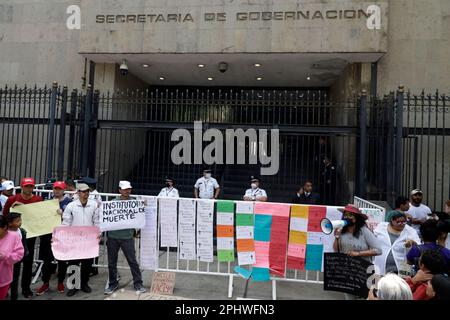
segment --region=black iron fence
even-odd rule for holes
[[[32,176],[41,181],[50,177],[64,178],[91,175],[99,180],[99,189],[106,192],[115,191],[119,180],[128,178],[141,193],[154,194],[161,188],[164,177],[169,175],[175,178],[182,195],[190,197],[195,180],[199,177],[202,165],[193,163],[177,165],[172,162],[171,153],[177,142],[170,139],[174,129],[185,129],[192,133],[195,121],[202,121],[203,130],[216,129],[223,133],[228,129],[279,129],[279,169],[277,174],[263,177],[263,186],[268,192],[271,200],[289,202],[305,179],[311,179],[326,203],[344,204],[356,195],[392,203],[397,195],[407,195],[411,189],[418,187],[424,189],[426,202],[437,210],[442,210],[442,204],[450,195],[450,146],[450,96],[437,93],[432,95],[404,93],[401,88],[395,93],[379,98],[368,97],[363,93],[357,101],[332,101],[325,90],[204,88],[156,88],[102,94],[89,89],[85,92],[70,91],[55,84],[50,88],[0,88],[0,160],[0,173],[17,181],[23,176]],[[222,188],[222,198],[239,199],[248,186],[248,175],[260,173],[261,163],[232,164],[224,162],[212,166]],[[247,142],[244,146],[248,156],[259,148]],[[328,167],[323,161],[325,156],[332,161]],[[202,141],[201,151],[210,142]]]

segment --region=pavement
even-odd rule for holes
[[[154,300],[167,299],[172,300],[184,299],[205,300],[235,300],[244,297],[246,279],[239,277],[234,277],[233,295],[232,299],[228,299],[228,290],[229,276],[176,273],[176,278],[173,296],[163,296],[151,294],[150,289],[153,271],[144,270],[142,274],[145,288],[149,291],[138,296],[134,290],[131,273],[128,269],[119,269],[120,280],[118,289],[114,295],[106,296],[104,290],[108,277],[108,271],[106,267],[99,267],[99,274],[90,278],[89,283],[93,291],[88,294],[81,291],[69,298],[66,294],[61,294],[56,291],[57,281],[54,274],[50,282],[50,290],[42,296],[35,296],[30,299],[35,300]],[[323,284],[299,282],[276,281],[277,300],[344,300],[344,294],[323,290]],[[272,300],[272,282],[255,282],[249,281],[246,299]],[[161,253],[159,264],[161,268],[168,266],[173,269],[177,268],[175,255],[171,253],[168,260],[166,253]],[[195,270],[206,271],[207,263],[201,263],[197,266],[194,260],[188,270]],[[227,265],[223,264],[219,267],[216,263],[209,266],[209,270],[214,271],[220,270],[222,272],[227,269]],[[39,280],[31,287],[35,292],[43,283]],[[127,265],[121,252],[119,258],[119,265],[123,266]],[[178,266],[179,270],[186,270],[186,265],[180,262]],[[300,272],[296,277],[304,279],[305,274]],[[101,258],[99,264],[105,263],[105,257]],[[26,299],[19,294],[19,300]],[[311,272],[308,278],[311,279]],[[320,275],[319,280],[322,280]]]

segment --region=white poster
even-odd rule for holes
[[[108,231],[128,229],[142,229],[145,225],[145,205],[143,200],[120,200],[118,201],[110,201],[102,202],[100,214],[100,227],[101,231]]]
[[[213,220],[214,202],[210,200],[201,200],[197,202],[197,260],[205,262],[213,262]]]
[[[384,222],[385,218],[385,216],[382,210],[378,209],[370,208],[361,208],[362,213],[366,214],[368,216],[367,225],[371,231],[375,230],[375,229],[379,223]]]
[[[195,229],[195,208],[196,204],[194,200],[186,199],[180,199],[179,202],[179,253],[180,259],[185,260],[196,260],[195,237],[196,236]]]
[[[253,207],[254,203],[253,202],[245,201],[236,201],[236,213],[249,213],[253,214]]]
[[[177,247],[178,243],[177,222],[177,210],[178,198],[159,198],[160,224],[161,228],[160,232],[161,244],[162,247]]]
[[[255,251],[252,252],[238,252],[238,257],[239,265],[251,265],[255,263],[256,263]]]
[[[141,236],[140,259],[140,265],[142,269],[151,270],[158,270],[158,262],[159,252],[157,238],[157,197],[144,197],[144,201],[146,201],[146,211],[145,215],[146,221],[145,227],[141,231]]]

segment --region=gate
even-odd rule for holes
[[[17,181],[23,176],[34,176],[39,182],[52,177],[62,178],[84,176],[95,176],[99,182],[98,189],[104,192],[114,192],[119,180],[129,179],[139,194],[156,194],[162,186],[165,176],[174,176],[182,197],[191,197],[194,183],[201,173],[202,164],[172,164],[171,151],[178,142],[170,140],[174,129],[185,129],[192,133],[195,121],[202,121],[203,133],[208,129],[216,129],[223,132],[227,129],[279,129],[279,172],[272,176],[262,176],[262,186],[268,193],[270,201],[290,202],[306,179],[310,179],[326,204],[342,205],[351,202],[354,195],[374,200],[386,200],[392,205],[396,196],[408,194],[411,189],[418,187],[424,190],[424,202],[437,210],[443,210],[443,201],[450,197],[450,161],[448,152],[450,145],[450,96],[437,93],[433,95],[404,93],[402,88],[383,97],[368,97],[363,92],[358,99],[349,101],[335,101],[328,96],[327,90],[212,88],[180,88],[164,87],[109,93],[94,92],[89,88],[81,93],[55,84],[50,88],[0,88],[0,174]],[[246,164],[213,164],[213,173],[222,187],[221,199],[240,199],[249,185],[248,175],[259,174],[261,163],[250,164],[247,156]],[[329,180],[324,175],[324,156],[330,158],[335,169]],[[257,145],[245,144],[247,153],[255,152]],[[203,148],[210,143],[202,141]]]

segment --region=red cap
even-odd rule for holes
[[[21,184],[22,188],[24,186],[31,186],[29,185],[35,186],[35,180],[32,178],[28,177],[21,179]]]
[[[53,184],[53,188],[59,188],[64,190],[66,189],[66,185],[64,181],[57,181]]]

